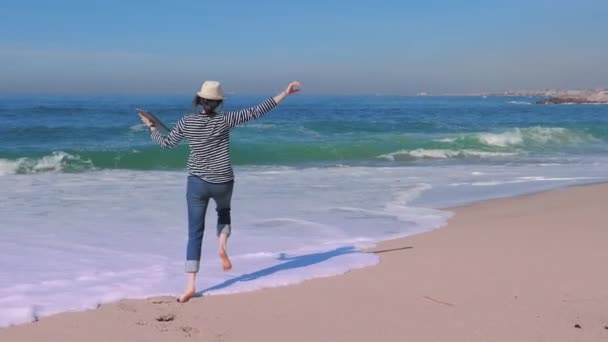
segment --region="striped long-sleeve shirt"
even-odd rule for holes
[[[156,130],[152,131],[151,138],[163,148],[168,149],[177,146],[184,137],[189,142],[190,152],[187,164],[189,173],[212,183],[223,183],[235,179],[230,158],[230,129],[248,121],[259,118],[272,109],[277,105],[272,97],[257,106],[237,111],[229,111],[209,114],[203,113],[198,113],[182,117],[168,135],[164,136]]]

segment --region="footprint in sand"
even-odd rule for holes
[[[167,300],[165,299],[156,299],[158,300],[153,300],[149,301],[153,304],[157,304],[155,305],[162,304],[171,304],[174,302],[172,301]]]
[[[161,322],[170,322],[176,319],[174,314],[164,314],[157,317],[156,316],[156,321]]]
[[[193,337],[191,336],[199,333],[198,329],[190,327],[191,326],[183,326],[178,329],[181,331],[185,334],[186,337]]]

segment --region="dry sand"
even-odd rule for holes
[[[311,280],[299,285],[264,290],[243,294],[198,298],[187,304],[178,304],[171,298],[156,298],[145,300],[126,300],[84,312],[62,314],[42,319],[38,322],[0,330],[0,341],[59,341],[63,342],[126,341],[408,341],[608,341],[608,184],[558,190],[525,197],[495,200],[453,210],[456,214],[447,227],[432,232],[383,243],[375,249],[382,260],[378,266],[352,271],[342,276]]]

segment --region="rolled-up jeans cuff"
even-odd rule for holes
[[[188,273],[198,273],[200,266],[200,261],[194,260],[187,260],[185,263],[185,272]]]
[[[221,234],[225,234],[229,237],[231,234],[231,225],[229,224],[218,224],[217,227],[217,234],[218,238]]]

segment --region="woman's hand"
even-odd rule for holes
[[[301,83],[297,81],[294,81],[289,84],[285,90],[273,97],[274,102],[277,104],[285,98],[285,97],[298,92],[301,90]]]
[[[137,114],[140,116],[141,120],[147,127],[151,129],[155,127],[154,123],[146,117],[141,114]]]
[[[291,82],[284,91],[286,95],[290,95],[299,92],[301,89],[301,83],[298,81],[293,81],[295,82]]]

